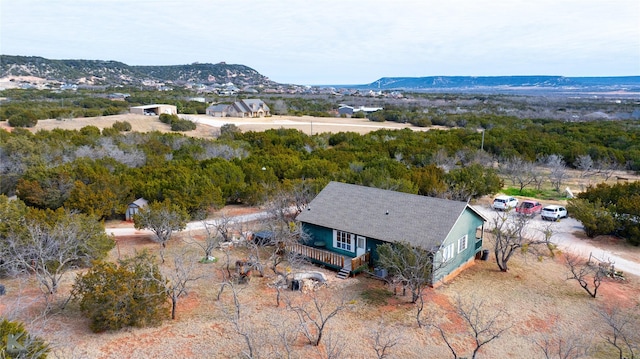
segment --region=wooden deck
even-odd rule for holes
[[[325,250],[304,245],[302,244],[296,243],[288,246],[287,250],[291,251],[317,261],[334,267],[340,269],[344,268],[352,272],[362,266],[368,264],[370,256],[370,253],[366,253],[358,257],[353,258]]]

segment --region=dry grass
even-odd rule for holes
[[[531,339],[538,335],[554,336],[558,333],[579,333],[586,338],[592,338],[599,352],[594,358],[608,358],[598,333],[606,329],[592,311],[593,304],[612,305],[636,310],[640,304],[640,282],[634,276],[623,282],[607,282],[602,285],[598,298],[592,300],[576,283],[566,281],[566,272],[560,257],[539,261],[535,258],[519,256],[512,261],[509,273],[499,272],[493,260],[479,261],[452,281],[436,289],[428,289],[425,293],[427,311],[434,320],[449,319],[445,327],[450,333],[462,333],[466,328],[458,316],[452,313],[457,295],[466,299],[481,298],[486,303],[482,309],[487,315],[503,309],[509,314],[509,319],[501,324],[514,326],[504,335],[481,350],[482,357],[520,358],[541,356]],[[239,358],[246,346],[241,336],[237,334],[230,319],[233,308],[231,290],[225,289],[220,300],[216,299],[220,286],[224,261],[198,265],[198,272],[205,277],[194,284],[189,294],[178,303],[178,318],[153,328],[131,328],[119,331],[96,334],[89,331],[87,319],[83,318],[73,302],[62,312],[34,319],[43,307],[32,280],[16,279],[6,281],[7,294],[2,300],[1,310],[25,321],[33,331],[43,336],[56,347],[55,353],[64,358],[111,358],[198,357]],[[382,322],[394,334],[403,339],[391,351],[392,357],[404,358],[449,357],[450,353],[435,331],[417,327],[415,319],[415,307],[408,302],[409,297],[392,296],[371,304],[362,294],[388,289],[383,283],[362,275],[344,280],[335,279],[335,273],[310,265],[307,269],[324,271],[328,278],[328,285],[314,292],[329,307],[345,302],[347,307],[328,323],[328,340],[342,349],[341,358],[375,358],[372,343],[372,330]],[[254,276],[248,284],[237,287],[241,308],[241,325],[249,330],[255,346],[264,357],[275,357],[284,350],[277,332],[285,330],[294,331],[299,325],[295,316],[284,304],[276,307],[276,291],[271,285],[274,280],[273,274],[266,270],[265,277]],[[143,236],[118,238],[118,246],[110,255],[112,259],[131,254],[144,248],[157,252],[159,246]],[[297,335],[291,347],[295,358],[323,358],[327,356],[325,345],[313,348],[302,335]],[[310,300],[310,293],[285,291],[286,296],[292,300],[302,302]],[[458,340],[455,345],[462,355],[469,355],[471,348],[469,340]],[[59,299],[64,300],[74,277],[71,273],[66,279]],[[177,251],[187,245],[174,237],[167,252]],[[232,250],[232,262],[247,255],[246,247]],[[223,259],[223,254],[217,251],[216,256]]]

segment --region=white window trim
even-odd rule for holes
[[[465,235],[459,239],[458,242],[458,253],[459,253],[467,249],[468,247],[468,235]],[[463,243],[464,243],[464,245],[460,245]]]
[[[443,262],[447,262],[455,257],[455,243],[451,243],[442,249],[442,256]]]
[[[356,250],[355,245],[355,234],[343,231],[335,230],[334,229],[333,238],[333,246],[334,248],[349,252],[355,253]],[[339,246],[338,245],[338,232],[341,232],[347,234],[349,239],[349,245],[350,249],[346,249]]]

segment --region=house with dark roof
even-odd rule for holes
[[[261,99],[243,99],[243,100],[237,101],[231,104],[218,104],[209,106],[206,110],[206,114],[216,117],[250,117],[252,118],[270,116],[270,109]]]
[[[314,262],[339,270],[339,276],[352,275],[366,268],[375,266],[378,258],[377,246],[386,243],[407,242],[413,246],[426,250],[433,254],[434,270],[431,280],[431,285],[436,285],[452,278],[471,264],[482,249],[485,217],[467,203],[331,181],[309,204],[297,217],[307,237],[299,244],[293,245],[291,249],[305,256]]]

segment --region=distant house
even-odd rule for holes
[[[237,101],[232,104],[218,104],[209,106],[206,110],[206,114],[216,117],[250,117],[252,118],[270,116],[270,109],[262,100],[256,99],[242,99],[244,100]]]
[[[217,105],[212,105],[206,108],[206,114],[215,117],[230,117],[231,105],[227,104],[215,104]]]
[[[366,114],[378,111],[384,109],[381,107],[369,107],[361,106],[356,108],[345,104],[341,104],[338,109],[338,114],[340,115],[353,116],[355,112],[356,113],[359,112],[364,112],[366,116]]]
[[[135,106],[130,108],[130,112],[134,114],[150,115],[171,114],[177,114],[177,108],[175,105],[157,104],[150,104],[152,105]]]
[[[147,199],[142,198],[138,198],[138,199],[128,205],[125,215],[126,222],[127,221],[131,221],[133,220],[133,216],[138,213],[140,209],[146,207],[148,203]]]
[[[65,84],[67,83],[60,85],[60,90],[69,90],[76,91],[78,88],[79,87],[75,84]]]
[[[118,101],[125,101],[127,97],[130,97],[130,94],[126,93],[112,93],[108,95],[107,94],[107,98],[111,100]]]
[[[297,218],[308,237],[303,243],[293,245],[291,250],[304,255],[313,261],[338,270],[344,276],[356,273],[364,267],[375,266],[378,258],[377,246],[386,243],[406,242],[433,253],[434,271],[431,280],[432,285],[448,280],[473,263],[474,258],[482,250],[485,217],[467,203],[336,182],[330,182],[310,203],[307,209],[300,213]]]
[[[354,112],[354,108],[352,106],[344,105],[340,105],[338,109],[338,113],[339,115],[343,115],[352,116]]]

